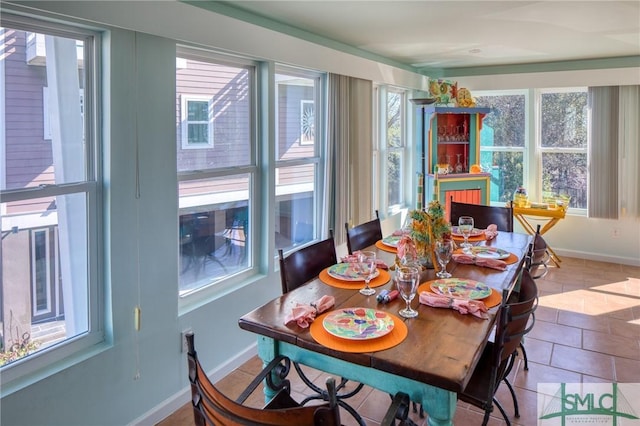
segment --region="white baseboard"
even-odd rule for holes
[[[613,256],[609,256],[605,254],[600,253],[584,252],[580,251],[557,249],[553,249],[561,258],[564,256],[588,260],[598,261],[628,265],[635,266],[640,266],[640,259],[628,257]]]
[[[184,389],[159,404],[129,424],[132,426],[153,426],[166,418],[185,404],[191,400],[191,394],[190,387],[188,384]],[[213,370],[207,373],[213,383],[221,379],[240,366],[257,354],[257,343],[255,343]],[[188,376],[185,370],[185,378]]]

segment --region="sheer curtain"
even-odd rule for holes
[[[640,221],[640,128],[639,124],[640,118],[640,85],[621,86],[619,96],[620,113],[619,128],[619,178],[620,184],[619,189],[620,211],[621,217],[630,217]]]
[[[640,106],[640,86],[598,87],[589,88],[589,99],[591,110],[590,144],[589,217],[616,219],[620,217],[640,218],[640,132],[639,128]]]
[[[591,113],[589,153],[589,216],[600,218],[618,218],[618,177],[617,173],[618,159],[618,87],[592,87],[588,89],[589,102]]]
[[[343,223],[358,224],[372,219],[372,130],[372,93],[373,85],[371,81],[335,74],[329,74],[328,116],[328,147],[329,169],[326,174],[333,177],[327,202],[332,203],[334,234],[337,245],[347,240]]]

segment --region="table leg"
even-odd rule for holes
[[[422,404],[429,417],[427,422],[428,426],[451,426],[452,424],[457,402],[457,393],[373,368],[355,364],[304,349],[292,344],[281,342],[265,336],[258,336],[258,355],[266,366],[276,355],[287,355],[292,361],[296,361],[331,374],[366,384],[370,386],[392,395],[399,391],[403,391],[409,395],[411,400]],[[272,396],[268,394],[265,386],[265,398],[268,402]]]

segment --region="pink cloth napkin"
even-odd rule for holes
[[[342,257],[341,260],[344,263],[354,263],[358,261],[358,255],[361,251],[355,251],[353,254]],[[381,259],[376,259],[376,267],[380,269],[383,269],[388,270],[389,266]]]
[[[484,232],[486,240],[490,240],[495,238],[498,234],[497,225],[493,224],[490,224]]]
[[[412,259],[418,259],[417,250],[413,241],[409,235],[403,235],[397,245],[397,257],[402,260],[405,256]]]
[[[459,253],[452,256],[453,260],[459,263],[470,264],[474,264],[478,266],[491,268],[503,271],[506,269],[507,265],[505,262],[499,259],[483,258],[468,254],[464,253]]]
[[[426,305],[439,308],[450,308],[456,310],[462,314],[466,314],[469,313],[479,318],[488,319],[487,311],[488,310],[486,306],[482,301],[472,300],[458,299],[443,295],[434,294],[429,292],[424,291],[419,294],[419,302]]]
[[[312,304],[304,304],[296,303],[292,310],[285,318],[285,325],[289,325],[294,322],[296,322],[300,328],[308,328],[311,322],[313,322],[317,315],[333,307],[335,303],[335,299],[333,296],[325,295]]]

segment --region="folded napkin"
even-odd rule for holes
[[[304,304],[296,303],[292,310],[285,318],[285,325],[289,325],[294,322],[296,322],[300,328],[308,328],[311,322],[313,322],[317,315],[331,308],[335,303],[335,299],[333,296],[325,295],[312,304]]]
[[[470,254],[462,253],[457,254],[452,255],[453,260],[459,263],[470,264],[474,264],[478,266],[491,268],[503,271],[506,269],[507,265],[503,260],[497,259],[486,258],[478,257]]]
[[[360,252],[361,251],[356,251],[352,253],[354,254],[343,256],[340,260],[344,263],[354,263],[358,262],[358,256]],[[376,267],[380,269],[388,270],[389,266],[381,259],[376,259]]]
[[[493,224],[490,224],[486,229],[484,232],[486,240],[490,240],[494,238],[498,235],[497,225]]]
[[[394,236],[402,236],[409,233],[407,231],[403,229],[398,229],[400,230],[396,230],[391,234]]]
[[[419,302],[432,307],[443,308],[451,308],[456,310],[462,314],[466,314],[469,313],[479,318],[488,319],[487,311],[487,307],[482,301],[461,299],[453,298],[448,296],[436,294],[424,291],[419,294]]]

